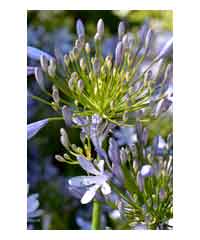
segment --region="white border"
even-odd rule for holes
[[[199,32],[199,16],[198,5],[193,1],[180,1],[180,5],[177,0],[140,0],[136,1],[130,0],[115,1],[108,0],[94,1],[78,0],[48,1],[34,0],[32,1],[4,1],[4,7],[1,12],[1,75],[0,79],[1,85],[1,143],[1,205],[1,236],[7,239],[21,239],[38,240],[48,238],[48,240],[63,239],[109,239],[113,238],[118,239],[181,239],[191,237],[197,235],[194,239],[198,238],[199,222],[199,205],[200,201],[199,194],[199,171],[200,167],[199,148],[199,124],[199,99],[200,85],[199,72],[200,66],[199,55],[200,51],[199,47],[200,43]],[[174,10],[174,85],[175,94],[174,115],[174,144],[175,148],[174,153],[174,157],[175,161],[174,166],[175,171],[174,178],[174,201],[176,230],[170,231],[98,231],[100,232],[90,231],[27,231],[23,229],[26,225],[26,106],[26,9],[50,9],[54,10],[63,9],[100,9],[129,10],[148,9],[154,10],[161,9],[163,10],[170,9]]]

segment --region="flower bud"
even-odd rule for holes
[[[99,74],[100,72],[100,66],[101,68],[100,63],[100,62],[98,58],[95,58],[93,64],[93,70],[95,74]]]
[[[122,42],[119,42],[117,45],[115,52],[115,63],[118,67],[122,62],[123,58],[123,46]]]
[[[73,91],[75,86],[76,80],[74,78],[70,78],[68,81],[68,86],[71,91]]]
[[[36,67],[35,70],[35,77],[38,84],[41,89],[45,91],[44,81],[44,77],[42,72],[41,69],[41,68]]]
[[[148,132],[147,128],[144,128],[142,134],[142,140],[144,145],[148,144],[147,143],[148,137]]]
[[[85,44],[85,50],[87,54],[89,54],[91,50],[90,45],[88,42]]]
[[[78,80],[77,85],[78,91],[81,93],[82,92],[84,88],[84,84],[82,80],[80,80],[82,79]]]
[[[83,42],[79,39],[78,38],[75,42],[75,47],[79,49],[79,52],[83,47]]]
[[[81,38],[85,36],[85,29],[83,23],[79,18],[76,23],[76,31],[79,38]]]
[[[64,128],[61,128],[60,131],[61,136],[60,139],[62,145],[67,149],[69,149],[69,145],[70,145],[69,139],[67,133]]]
[[[46,72],[48,71],[48,59],[44,56],[46,55],[40,55],[40,64],[43,71]]]
[[[120,159],[122,164],[125,164],[128,159],[128,156],[127,152],[123,146],[120,150]]]
[[[104,33],[104,23],[102,19],[99,19],[97,25],[97,33],[102,37]]]
[[[120,41],[125,33],[125,23],[124,22],[120,22],[118,28],[118,35]]]
[[[60,162],[66,162],[66,161],[63,157],[59,155],[55,155],[55,159]]]
[[[96,33],[94,37],[94,41],[97,43],[99,43],[101,40],[101,35],[98,33]]]
[[[52,96],[55,103],[59,104],[60,99],[59,94],[59,92],[55,85],[54,84],[52,88],[53,92],[52,90]]]
[[[72,112],[70,108],[68,108],[65,104],[62,108],[62,112],[66,126],[68,127],[72,125]]]
[[[127,50],[129,46],[128,40],[128,36],[129,35],[125,34],[122,39],[123,48],[126,50]]]
[[[140,172],[140,170],[137,174],[136,181],[139,188],[139,191],[142,192],[143,192],[144,188],[144,180]]]
[[[152,176],[154,172],[153,169],[154,168],[150,165],[144,165],[143,167],[142,165],[141,172],[141,176],[144,177]]]
[[[66,66],[68,66],[70,62],[70,59],[67,53],[66,55],[65,53],[64,58],[64,62]]]
[[[50,62],[49,66],[48,67],[48,73],[50,77],[54,78],[55,77],[56,67],[56,63],[55,59],[51,59]]]
[[[85,71],[86,67],[86,62],[84,58],[81,58],[80,60],[80,64],[81,70]]]
[[[73,54],[74,60],[77,60],[79,56],[79,52],[80,53],[78,48],[76,47],[74,47],[72,51],[73,51]]]

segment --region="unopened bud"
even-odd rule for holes
[[[79,79],[81,80],[78,80],[77,85],[78,90],[81,94],[82,90],[83,92],[84,86],[83,80]]]
[[[79,39],[78,38],[75,42],[75,47],[79,49],[79,52],[81,50],[83,46],[83,42]]]
[[[42,90],[45,90],[44,82],[44,78],[41,68],[37,68],[39,67],[35,68],[35,77],[37,82],[39,86]]]
[[[55,77],[56,67],[56,60],[52,58],[51,60],[50,58],[50,63],[48,67],[48,73],[50,77],[54,78]]]
[[[69,145],[70,145],[69,139],[67,133],[64,128],[61,128],[60,131],[61,135],[60,140],[62,145],[67,149],[69,149]]]
[[[60,162],[66,162],[66,161],[63,157],[59,155],[55,155],[55,159]]]
[[[84,58],[81,58],[80,61],[80,66],[83,71],[85,71],[86,67],[86,62]]]
[[[74,47],[73,50],[73,56],[76,61],[79,56],[80,51],[79,50],[77,47]]]
[[[128,159],[128,155],[126,150],[124,149],[126,148],[121,148],[120,151],[120,159],[122,164],[125,164]]]
[[[102,37],[104,33],[104,23],[102,19],[99,19],[97,25],[97,33]]]
[[[66,53],[64,56],[64,62],[66,66],[68,66],[70,62],[70,59],[68,55]]]
[[[87,54],[89,54],[91,50],[90,45],[88,42],[85,44],[85,50]]]
[[[125,33],[125,23],[124,22],[120,22],[118,28],[118,35],[120,41]]]
[[[125,34],[122,39],[123,47],[126,51],[127,50],[129,46],[128,40],[128,36],[129,35]]]
[[[52,96],[55,103],[59,104],[60,99],[59,94],[59,92],[55,85],[53,85],[52,90]]]
[[[139,191],[142,192],[143,192],[144,188],[144,180],[140,172],[140,170],[137,174],[136,181],[139,188]]]
[[[101,40],[101,35],[98,33],[96,33],[94,37],[94,41],[97,43],[99,43]]]
[[[68,108],[65,104],[62,108],[62,112],[66,126],[68,127],[72,125],[72,116],[73,114],[70,108]]]
[[[117,45],[115,52],[115,63],[118,67],[122,62],[123,58],[123,46],[122,42],[119,42]]]
[[[76,23],[76,31],[79,38],[80,38],[84,37],[85,33],[85,29],[83,23],[79,18]]]
[[[48,71],[48,59],[44,56],[46,55],[40,55],[40,64],[43,71],[46,72]]]
[[[100,72],[100,66],[101,68],[99,59],[95,58],[94,61],[93,65],[93,69],[95,74],[99,74]]]

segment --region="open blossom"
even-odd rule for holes
[[[105,161],[101,160],[98,162],[96,162],[96,166],[98,167],[98,171],[97,169],[93,163],[88,160],[87,160],[82,156],[78,156],[77,158],[82,168],[89,173],[95,175],[93,176],[82,176],[74,177],[70,179],[68,181],[71,186],[78,187],[88,187],[88,190],[86,191],[81,199],[81,203],[84,204],[88,203],[94,198],[96,193],[98,189],[101,189],[101,192],[105,195],[110,194],[111,190],[110,186],[107,182],[109,178],[109,177],[104,171],[104,162]]]

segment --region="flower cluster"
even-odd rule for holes
[[[54,57],[49,54],[30,46],[28,48],[28,57],[40,61],[40,67],[28,66],[28,74],[35,72],[35,77],[41,89],[48,97],[52,97],[52,103],[33,95],[32,97],[53,107],[54,111],[59,111],[66,107],[74,117],[79,116],[92,116],[96,113],[102,118],[117,125],[128,125],[135,124],[137,112],[142,112],[138,121],[143,122],[147,122],[158,117],[159,113],[167,111],[171,104],[167,90],[171,82],[172,67],[168,60],[172,52],[172,39],[169,40],[157,56],[153,58],[145,70],[141,72],[141,67],[148,55],[151,45],[153,37],[153,31],[146,24],[139,33],[134,35],[126,32],[124,23],[120,22],[118,29],[118,42],[116,47],[114,56],[109,55],[104,58],[102,55],[102,44],[104,36],[104,23],[101,18],[97,24],[97,30],[92,43],[86,41],[85,29],[81,20],[78,20],[76,27],[78,36],[73,48],[69,53],[64,55],[58,54]],[[159,61],[161,66],[155,77],[152,74],[151,68]],[[45,84],[47,78],[52,84],[52,90],[48,89]]]
[[[86,204],[92,201],[104,203],[110,207],[125,224],[127,229],[170,229],[168,222],[173,216],[172,207],[172,193],[173,189],[172,176],[172,160],[173,156],[172,143],[172,133],[167,136],[154,136],[150,138],[147,123],[159,118],[161,114],[167,112],[172,103],[172,65],[171,61],[172,53],[172,39],[170,39],[157,55],[152,58],[143,71],[143,64],[146,58],[150,58],[151,54],[149,54],[154,35],[146,22],[138,33],[132,34],[126,31],[124,22],[120,22],[118,29],[118,40],[114,55],[103,56],[102,50],[104,35],[104,23],[101,18],[97,24],[97,32],[91,42],[87,39],[82,21],[78,20],[76,26],[77,38],[71,51],[63,56],[57,53],[55,57],[31,46],[28,47],[28,57],[40,61],[40,67],[29,66],[27,70],[29,74],[34,72],[37,83],[49,99],[44,99],[38,96],[29,95],[34,99],[42,102],[52,107],[60,116],[44,119],[28,125],[28,140],[36,134],[51,121],[64,120],[67,129],[60,128],[60,142],[65,149],[65,153],[54,155],[57,161],[74,165],[79,165],[88,174],[84,176],[73,176],[68,179],[67,186],[73,192],[80,192],[81,203]],[[72,144],[67,132],[73,126],[81,129],[80,135],[81,145]],[[94,230],[99,228],[98,219],[99,213],[95,213],[100,209],[97,203],[93,213],[96,219],[93,224]],[[156,64],[160,64],[156,73],[152,73],[152,69]],[[52,84],[51,90],[46,83],[47,78]]]

